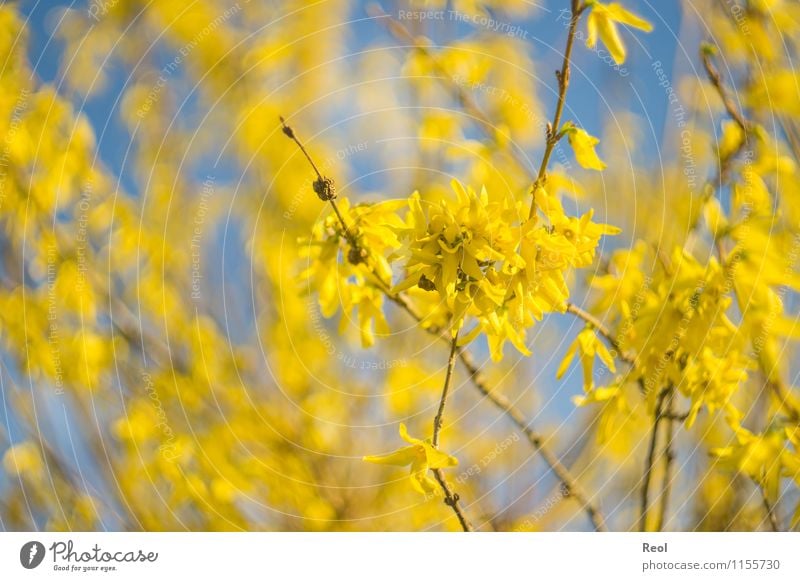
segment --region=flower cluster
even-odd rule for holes
[[[408,292],[424,319],[444,310],[447,325],[462,347],[482,334],[487,338],[493,360],[501,360],[506,340],[526,356],[530,353],[525,344],[525,331],[548,312],[564,312],[570,294],[564,277],[570,269],[590,266],[602,235],[617,233],[619,229],[592,221],[592,210],[578,218],[566,215],[559,200],[541,187],[535,192],[537,211],[530,218],[528,206],[504,193],[477,192],[453,180],[455,196],[426,204],[417,191],[405,202],[386,202],[349,209],[345,202],[340,212],[353,229],[348,233],[337,216],[330,216],[316,227],[312,239],[305,242],[312,260],[303,276],[319,292],[323,316],[333,316],[341,303],[345,313],[358,306],[364,346],[374,343],[368,323],[373,320],[381,333],[387,328],[382,314],[383,294],[395,296]],[[399,265],[404,278],[387,289],[392,264]],[[423,293],[435,294],[437,301],[415,299]],[[406,208],[404,217],[395,212]]]

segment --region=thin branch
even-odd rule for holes
[[[657,398],[655,411],[649,446],[645,462],[645,468],[642,480],[642,485],[640,501],[640,510],[639,525],[638,527],[641,532],[646,532],[647,521],[650,504],[649,493],[658,442],[658,435],[660,423],[663,418],[663,406],[665,398],[670,388],[660,391]]]
[[[544,186],[550,158],[556,145],[564,135],[559,128],[566,100],[566,96],[571,74],[571,56],[578,24],[581,15],[586,8],[586,5],[580,5],[580,0],[571,0],[571,15],[567,37],[567,41],[561,69],[556,72],[559,88],[556,108],[552,122],[547,128],[545,149],[536,179],[530,191],[534,194],[538,188]],[[533,216],[536,211],[536,201],[534,195],[531,202],[529,216]]]
[[[608,531],[604,517],[567,467],[545,446],[543,437],[531,427],[529,422],[525,418],[503,394],[495,393],[483,377],[469,352],[461,349],[458,356],[470,374],[473,383],[483,395],[508,417],[527,438],[529,442],[542,457],[553,472],[563,485],[569,496],[574,497],[589,517],[596,531]]]
[[[434,419],[433,428],[432,444],[434,448],[438,448],[440,432],[443,424],[443,416],[449,392],[455,365],[457,350],[457,340],[458,336],[456,332],[451,341],[451,346],[449,355],[444,383],[437,413]]]
[[[292,128],[286,124],[285,120],[281,115],[280,119],[283,133],[297,145],[312,167],[317,176],[317,180],[313,184],[313,188],[318,197],[323,201],[329,202],[343,229],[344,234],[348,241],[355,250],[360,251],[358,247],[358,236],[356,231],[351,229],[345,220],[337,205],[335,200],[336,194],[333,180],[322,175],[309,153]]]
[[[703,187],[703,192],[700,202],[700,207],[690,223],[687,232],[687,237],[699,229],[702,220],[704,207],[728,181],[733,162],[743,151],[748,142],[751,128],[741,112],[736,107],[725,86],[720,74],[712,60],[709,48],[701,48],[700,55],[708,78],[718,94],[726,111],[744,132],[744,138],[738,143],[736,148],[727,154],[725,158],[720,158],[718,170],[715,175],[706,181]]]
[[[456,358],[458,334],[457,331],[452,338],[444,383],[437,413],[433,422],[433,433],[431,443],[433,447],[438,449],[440,433],[443,423],[443,416],[452,381]],[[472,526],[466,518],[459,503],[459,495],[452,491],[444,476],[439,469],[434,469],[433,472],[444,494],[444,501],[446,505],[450,506],[458,518],[463,530],[470,533],[473,529]]]
[[[672,477],[675,455],[674,449],[675,421],[676,417],[674,409],[675,405],[675,396],[674,389],[671,389],[668,396],[666,409],[662,415],[662,420],[666,423],[665,428],[666,432],[666,436],[663,455],[664,459],[664,470],[658,508],[656,515],[655,531],[661,531],[667,515],[672,488]]]
[[[459,495],[452,490],[440,469],[433,469],[432,471],[444,494],[444,503],[452,508],[457,517],[464,532],[473,532],[473,528],[470,522],[467,520],[462,508],[459,503],[460,499]]]
[[[529,427],[529,423],[505,396],[494,392],[484,379],[468,351],[460,347],[457,352],[458,357],[468,372],[473,385],[522,431],[535,450],[539,453],[556,476],[589,516],[595,530],[600,531],[607,531],[603,516],[566,466],[544,446],[543,439],[533,428]],[[388,299],[394,302],[419,323],[424,319],[415,311],[401,293],[391,293],[390,288],[378,277],[373,265],[369,264],[368,257],[362,262],[369,272],[374,275],[382,291]],[[436,328],[428,327],[425,331],[443,340],[447,339]],[[284,128],[284,133],[297,142],[294,131],[290,137]],[[452,501],[457,505],[457,495],[452,494],[448,497],[456,500]],[[447,499],[448,491],[444,491]]]
[[[770,525],[771,530],[774,532],[780,532],[780,528],[773,504],[769,500],[763,486],[758,486],[761,495],[764,508],[766,514],[766,518]]]
[[[724,83],[718,70],[714,64],[711,57],[711,50],[705,47],[701,49],[701,57],[703,65],[709,80],[716,90],[722,101],[724,107],[729,116],[737,123],[745,135],[745,140],[750,130],[749,124],[737,107],[724,85]]]

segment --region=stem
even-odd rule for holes
[[[711,60],[711,56],[708,51],[702,50],[701,55],[702,61],[709,80],[715,88],[723,103],[724,108],[728,114],[739,126],[745,135],[745,141],[750,130],[749,125],[743,115],[737,108],[732,98],[724,87],[724,83],[719,72]]]
[[[759,489],[762,497],[762,500],[766,515],[766,517],[770,525],[771,530],[774,532],[780,532],[780,528],[773,504],[769,500],[767,496],[766,492],[763,487],[759,485]]]
[[[549,161],[555,146],[563,136],[563,132],[559,128],[566,100],[566,95],[569,84],[571,73],[570,61],[579,19],[586,6],[580,6],[579,0],[571,0],[571,14],[565,50],[561,69],[556,74],[559,86],[559,90],[556,107],[552,123],[548,127],[546,134],[546,142],[542,160],[535,180],[531,188],[532,194],[546,183],[546,174]],[[530,205],[529,217],[533,216],[536,210],[535,194]]]
[[[516,409],[506,396],[494,392],[482,376],[470,353],[462,349],[459,353],[459,357],[465,367],[470,374],[471,380],[478,390],[509,418],[525,436],[563,485],[569,496],[574,497],[589,517],[595,531],[604,532],[608,530],[603,515],[595,505],[570,471],[544,444],[544,438],[532,428],[521,412]]]
[[[658,430],[662,418],[664,401],[669,389],[665,389],[659,393],[657,400],[651,436],[645,463],[645,468],[643,476],[643,481],[641,493],[639,526],[638,527],[641,532],[646,532],[647,520],[649,509],[649,491],[655,459],[658,440]]]
[[[279,117],[282,127],[283,133],[290,139],[294,141],[310,164],[316,174],[318,179],[323,180],[323,177],[312,158],[309,154],[304,146],[297,136],[292,128],[286,124],[285,119],[281,116]]]
[[[464,532],[473,532],[474,529],[470,522],[467,520],[462,508],[459,503],[460,499],[459,495],[452,490],[443,475],[440,469],[433,469],[432,471],[445,496],[444,501],[446,505],[450,506],[456,515]]]
[[[303,144],[297,136],[293,128],[286,124],[285,120],[282,116],[279,117],[282,127],[283,133],[297,145],[313,169],[319,182],[323,183],[327,180],[321,173],[310,155]],[[333,196],[328,200],[342,227],[346,238],[352,247],[357,247],[357,235],[355,231],[351,230],[339,209]]]
[[[664,470],[655,527],[656,532],[661,531],[667,514],[672,486],[672,470],[674,463],[675,455],[673,447],[673,443],[675,432],[675,398],[674,389],[670,389],[668,396],[667,407],[661,418],[666,422],[666,440],[663,454],[664,458]]]
[[[456,357],[457,347],[457,339],[458,333],[456,332],[452,338],[450,352],[447,365],[446,374],[437,413],[433,422],[433,434],[431,442],[432,446],[438,449],[440,433],[443,423],[443,416],[452,380]],[[445,496],[444,500],[445,504],[451,507],[458,518],[463,530],[470,533],[473,529],[472,526],[466,518],[459,504],[459,495],[452,490],[440,469],[434,469],[433,473]]]
[[[702,221],[704,207],[715,195],[716,191],[727,183],[733,162],[742,152],[748,142],[750,127],[744,117],[737,109],[733,100],[729,95],[720,74],[713,63],[708,52],[701,50],[701,59],[708,78],[722,100],[725,110],[744,132],[744,138],[733,151],[724,158],[720,158],[719,168],[715,176],[708,180],[705,184],[700,202],[700,208],[689,225],[687,235],[696,232]]]
[[[457,333],[452,337],[450,353],[447,366],[445,379],[437,413],[434,419],[433,426],[432,447],[438,448],[440,432],[443,424],[443,416],[451,383],[456,359],[457,349]]]

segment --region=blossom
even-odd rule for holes
[[[560,379],[569,367],[576,353],[580,352],[580,357],[583,370],[584,382],[584,389],[588,392],[594,387],[593,376],[593,366],[595,355],[599,358],[613,374],[616,370],[613,357],[601,340],[598,337],[594,329],[588,327],[580,332],[575,340],[568,349],[557,371],[556,377]]]
[[[457,459],[433,447],[429,441],[425,441],[409,436],[405,424],[401,423],[399,429],[400,437],[410,445],[387,454],[374,456],[364,456],[363,460],[371,463],[401,466],[410,465],[410,480],[414,489],[420,493],[426,495],[434,493],[436,489],[436,482],[428,476],[428,469],[436,470],[456,466],[458,463]]]
[[[587,22],[588,37],[586,43],[588,48],[595,48],[599,36],[618,66],[623,64],[626,57],[626,49],[618,33],[617,22],[626,25],[648,32],[652,30],[651,24],[628,10],[618,3],[604,4],[595,0],[588,0],[587,4],[591,10]]]
[[[606,164],[600,159],[595,150],[595,146],[599,143],[599,139],[587,133],[586,131],[569,123],[564,126],[569,142],[575,154],[576,160],[583,168],[601,171],[606,168]]]

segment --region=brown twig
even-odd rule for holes
[[[748,142],[751,129],[743,115],[736,107],[735,103],[728,93],[720,74],[713,62],[711,56],[711,48],[703,47],[700,52],[703,65],[710,82],[717,92],[726,111],[742,130],[744,136],[735,149],[727,154],[724,158],[720,157],[720,161],[717,173],[704,184],[699,210],[689,225],[688,234],[696,232],[700,225],[703,214],[703,210],[708,202],[715,196],[717,190],[727,183],[732,166],[732,162],[741,154]]]
[[[443,424],[443,416],[449,392],[456,360],[457,348],[457,332],[451,340],[451,346],[447,365],[445,378],[441,396],[437,413],[434,419],[433,426],[432,444],[434,448],[438,448],[440,432]]]
[[[766,513],[766,518],[770,525],[770,527],[773,532],[780,532],[780,528],[773,504],[769,500],[763,486],[758,486],[762,498],[762,502]]]
[[[358,238],[356,230],[351,230],[350,225],[346,222],[335,201],[336,195],[333,180],[322,175],[317,166],[303,144],[290,126],[286,124],[285,120],[281,115],[280,119],[283,133],[296,144],[312,167],[318,179],[313,183],[313,188],[315,192],[321,200],[329,202],[342,227],[344,234],[351,246],[358,250]]]
[[[672,487],[672,471],[674,463],[675,455],[673,444],[675,432],[675,423],[676,417],[674,409],[675,405],[675,396],[674,389],[670,389],[668,396],[666,410],[662,415],[662,419],[666,424],[665,428],[666,434],[663,456],[664,458],[664,471],[659,499],[659,504],[656,516],[655,531],[660,532],[663,527],[668,510]]]
[[[559,128],[566,100],[566,96],[571,74],[571,56],[578,24],[581,15],[586,8],[586,5],[581,5],[580,0],[571,0],[571,16],[567,36],[567,41],[561,69],[556,72],[559,90],[555,112],[552,122],[547,127],[545,148],[537,176],[532,186],[531,191],[533,195],[530,208],[529,216],[533,216],[536,211],[535,191],[546,183],[546,176],[550,158],[555,146],[565,134]]]
[[[467,519],[460,504],[460,496],[451,489],[440,469],[434,469],[433,471],[435,478],[439,484],[444,494],[444,503],[454,511],[464,532],[471,532],[475,529]]]
[[[658,444],[658,435],[660,423],[663,418],[663,406],[665,398],[671,389],[667,388],[658,393],[653,423],[649,445],[645,463],[645,468],[642,480],[642,485],[640,501],[640,514],[638,527],[641,532],[646,532],[648,514],[650,506],[649,492],[656,456],[656,452]]]
[[[746,141],[750,128],[749,124],[737,107],[732,98],[728,93],[718,70],[712,60],[712,49],[708,46],[701,47],[701,59],[708,78],[716,90],[722,101],[724,107],[729,116],[737,123],[744,134]]]
[[[567,467],[545,446],[543,437],[531,427],[529,423],[525,418],[504,395],[494,392],[483,377],[478,367],[474,362],[470,353],[462,349],[459,353],[459,357],[470,375],[472,381],[482,394],[509,418],[526,437],[529,442],[541,456],[572,497],[576,500],[587,514],[595,530],[600,532],[608,530],[603,515],[590,498]]]
[[[437,412],[433,422],[433,433],[431,443],[433,447],[438,449],[441,429],[443,425],[443,416],[452,381],[456,358],[458,336],[456,332],[451,341],[451,345],[443,388]],[[458,518],[463,530],[470,533],[473,529],[472,526],[466,518],[459,504],[459,497],[457,493],[453,492],[443,475],[439,469],[435,469],[433,472],[444,494],[444,501],[446,505],[450,506]]]

